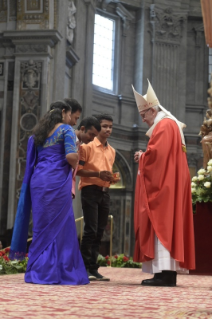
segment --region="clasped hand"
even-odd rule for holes
[[[137,164],[138,163],[140,158],[143,153],[143,151],[141,150],[136,152],[135,152],[134,156],[134,160]]]
[[[100,177],[103,181],[107,181],[111,183],[112,184],[118,183],[117,182],[121,179],[119,178],[114,178],[113,174],[109,171],[101,171],[100,173]]]
[[[100,171],[100,176],[99,177],[104,181],[110,181],[108,182],[112,181],[113,177],[112,173],[109,171]]]

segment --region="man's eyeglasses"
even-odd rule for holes
[[[152,108],[150,108],[146,110],[141,114],[140,112],[140,114],[143,120],[144,118],[145,120],[145,114]]]

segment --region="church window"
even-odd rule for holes
[[[114,92],[114,62],[115,56],[114,58],[115,40],[115,20],[101,15],[97,12],[95,15],[94,35],[93,58],[93,77],[92,81],[95,86],[104,89],[104,90]]]

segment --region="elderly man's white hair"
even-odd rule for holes
[[[157,106],[152,107],[155,111],[159,112],[162,111],[159,105],[155,105]]]

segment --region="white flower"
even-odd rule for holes
[[[196,193],[196,188],[191,188],[191,192],[192,194]]]
[[[195,188],[197,186],[196,183],[192,182],[191,185],[191,187]]]
[[[199,181],[205,180],[203,179],[205,178],[204,175],[199,175],[198,178]]]
[[[212,164],[211,166],[207,166],[207,171],[210,172],[212,171]]]
[[[192,179],[192,182],[194,182],[198,181],[198,177],[196,176],[195,175]]]
[[[204,185],[206,188],[210,188],[211,186],[211,182],[205,182]]]
[[[200,175],[204,175],[202,174],[206,173],[205,169],[201,169],[197,172],[199,176]]]
[[[210,159],[207,165],[212,166],[212,159]]]

